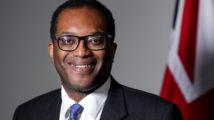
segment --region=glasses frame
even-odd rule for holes
[[[113,38],[113,36],[109,34],[100,33],[96,33],[94,34],[93,34],[85,36],[81,36],[69,35],[65,35],[55,36],[55,40],[57,41],[58,47],[60,50],[65,51],[73,51],[77,49],[81,40],[84,40],[84,43],[87,48],[87,49],[95,51],[101,50],[105,48],[106,47],[106,43],[108,40]],[[78,43],[76,47],[74,49],[70,50],[65,50],[60,47],[60,45],[59,41],[63,39],[59,39],[62,37],[76,37],[78,39]],[[105,41],[105,43],[103,47],[99,49],[92,49],[88,47],[87,42],[87,38],[91,36],[99,36],[104,37]],[[113,42],[113,40],[110,41]]]

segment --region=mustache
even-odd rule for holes
[[[86,58],[72,57],[66,57],[64,60],[65,63],[77,65],[81,65],[92,64],[93,65],[97,63],[97,59],[93,58]]]

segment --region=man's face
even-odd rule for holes
[[[86,92],[90,92],[94,90],[101,85],[106,81],[110,73],[113,60],[116,49],[116,43],[111,43],[108,39],[107,41],[105,49],[96,51],[90,50],[86,47],[83,40],[81,40],[77,49],[73,51],[66,51],[60,50],[57,44],[57,40],[53,40],[55,41],[49,43],[49,52],[53,62],[54,62],[57,71],[61,79],[62,84],[64,88],[70,91]],[[61,12],[58,18],[57,29],[55,35],[57,36],[66,35],[85,36],[90,35],[97,32],[106,33],[104,21],[100,12],[94,9],[85,6],[80,8],[66,9]]]

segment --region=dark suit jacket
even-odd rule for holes
[[[180,120],[182,119],[181,114],[177,106],[157,96],[141,91],[123,86],[118,83],[114,80],[112,80],[110,89],[109,94],[102,113],[100,119],[103,120]],[[21,105],[17,108],[13,117],[13,120],[59,120],[59,116],[61,104],[61,93],[60,89],[53,91],[46,94],[33,99],[28,102]]]

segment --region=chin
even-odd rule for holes
[[[70,91],[81,93],[90,93],[97,89],[100,85],[98,84],[92,84],[94,83],[98,83],[96,82],[95,82],[91,79],[87,79],[87,80],[83,78],[80,78],[76,79],[74,81],[74,79],[66,81],[63,82],[63,86],[64,86]],[[86,82],[87,81],[89,82]]]
[[[84,86],[76,85],[66,84],[68,85],[62,85],[67,87],[66,88],[70,89],[68,90],[71,91],[79,93],[90,93],[96,90],[99,86],[99,85],[88,86]]]

